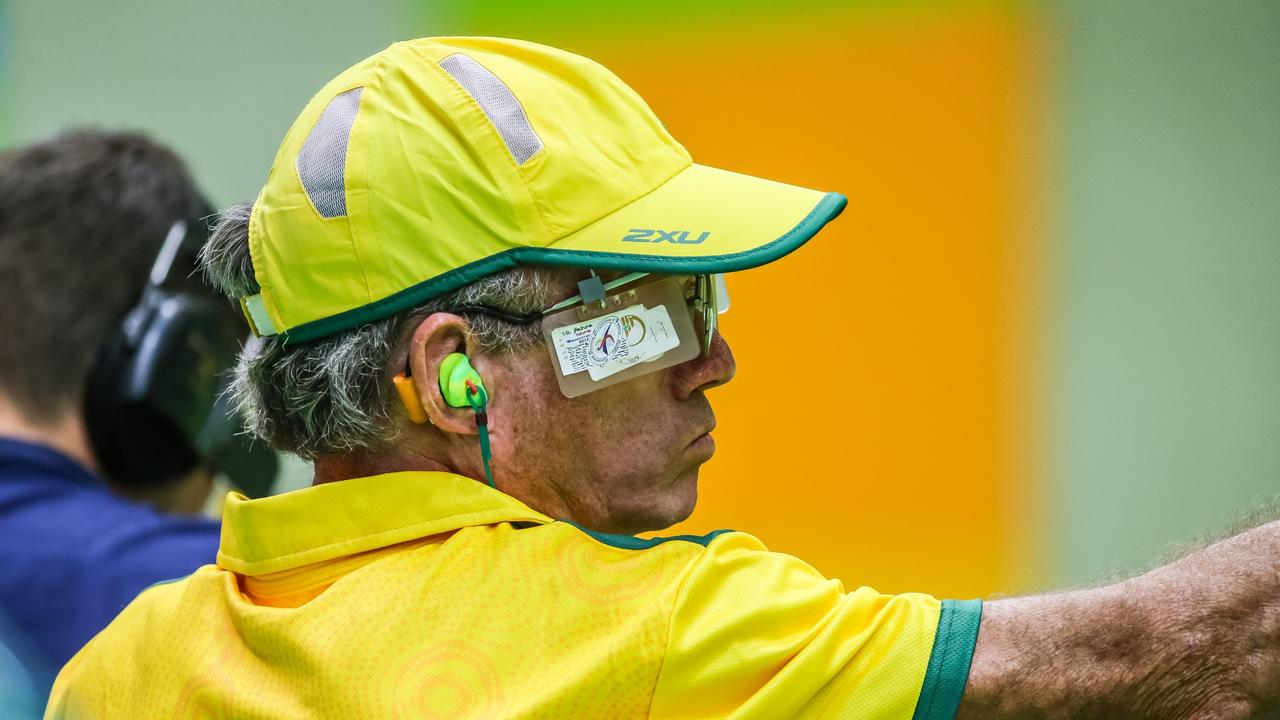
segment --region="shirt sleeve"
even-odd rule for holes
[[[863,720],[953,720],[967,679],[981,613],[981,602],[940,601],[924,594],[885,595],[865,587],[846,593],[838,580],[827,579],[810,566],[789,555],[769,552],[752,535],[728,532],[714,539],[688,572],[671,612],[667,652],[654,690],[651,718],[845,718]]]

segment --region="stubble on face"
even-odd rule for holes
[[[714,415],[707,397],[699,391],[682,400],[670,388],[670,371],[660,371],[570,399],[562,395],[545,349],[540,346],[512,360],[512,377],[520,379],[506,396],[505,427],[493,429],[507,435],[502,442],[507,457],[494,459],[504,465],[495,475],[503,488],[536,509],[559,519],[568,519],[596,531],[628,534],[665,528],[689,516],[697,501],[698,467],[709,459],[715,447],[705,435],[714,425]]]

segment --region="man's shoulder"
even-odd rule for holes
[[[217,603],[221,602],[220,584],[225,572],[213,566],[205,566],[187,576],[158,582],[146,588],[70,659],[58,674],[51,696],[49,711],[54,717],[78,717],[135,716],[140,703],[145,702],[149,686],[166,673],[180,673],[186,658],[193,657],[209,638],[227,635],[226,621],[217,611]]]
[[[228,572],[210,563],[193,569],[185,574],[157,580],[141,588],[127,604],[111,624],[127,617],[134,621],[146,616],[148,620],[174,618],[176,609],[206,604],[212,599],[219,599],[217,589]]]
[[[189,632],[192,627],[200,626],[203,618],[207,618],[215,605],[221,602],[220,584],[226,572],[210,564],[183,576],[158,581],[142,589],[94,639],[90,646],[97,645],[100,652],[110,646],[108,653],[120,651],[122,647],[140,639],[144,648],[148,642],[147,638],[168,637]]]

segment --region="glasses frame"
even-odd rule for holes
[[[704,359],[710,356],[714,336],[718,328],[718,315],[727,310],[727,297],[723,297],[723,279],[714,274],[699,274],[695,276],[695,296],[686,300],[696,329],[700,331],[702,344],[700,356]],[[639,272],[626,275],[606,283],[600,283],[601,299],[587,301],[581,292],[548,308],[523,314],[513,313],[483,305],[461,305],[444,311],[456,314],[482,314],[508,323],[524,325],[539,321],[551,314],[580,304],[603,303],[603,299],[614,291],[651,276],[651,273]],[[593,270],[592,277],[597,279]]]

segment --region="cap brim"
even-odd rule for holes
[[[547,246],[517,248],[481,259],[407,288],[372,303],[292,328],[279,334],[285,343],[304,342],[394,314],[487,275],[520,264],[561,265],[643,272],[690,274],[735,272],[772,262],[801,246],[844,209],[848,199],[837,193],[826,193],[700,165],[692,164],[647,194]]]
[[[800,247],[847,206],[845,197],[692,163],[653,191],[544,248],[539,257],[549,262],[645,272],[684,273],[719,273],[739,271],[771,262]]]

